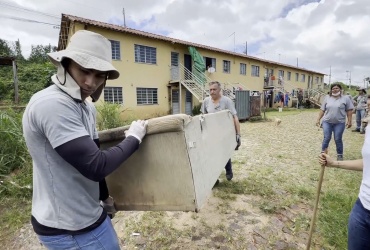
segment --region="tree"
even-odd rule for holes
[[[9,45],[9,44],[6,40],[0,39],[0,56],[13,56],[14,54],[13,50],[12,49]]]
[[[25,59],[22,54],[21,44],[20,43],[19,39],[16,41],[15,42],[13,48],[15,58],[16,56],[17,61],[22,61],[22,63]]]
[[[56,47],[49,44],[50,45],[43,46],[45,45],[35,45],[37,46],[32,45],[31,49],[31,53],[29,58],[28,59],[29,63],[30,62],[44,63],[48,61],[48,58],[47,53],[53,52],[56,51]]]
[[[52,84],[51,81],[51,77],[55,72],[55,66],[48,60],[47,53],[56,51],[56,47],[50,45],[33,45],[30,57],[27,61],[22,54],[21,44],[19,40],[11,43],[5,40],[0,39],[0,56],[12,56],[16,57],[18,68],[18,80],[19,98],[22,103],[27,103],[32,95],[36,92]],[[0,102],[12,102],[14,99],[13,76],[12,67],[6,66],[0,66]]]

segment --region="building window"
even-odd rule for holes
[[[283,79],[284,77],[284,71],[283,70],[279,70],[278,72],[279,76],[279,78]]]
[[[301,74],[301,82],[305,82],[305,74]]]
[[[137,104],[140,105],[145,105],[158,104],[158,89],[156,88],[138,88],[136,89],[137,99]]]
[[[300,80],[299,79],[299,73],[294,74],[296,75],[295,80],[296,81]]]
[[[104,90],[104,101],[107,102],[122,104],[123,102],[122,87],[105,87]]]
[[[224,60],[223,61],[223,72],[226,73],[230,73],[230,61]]]
[[[206,69],[209,69],[211,67],[215,69],[216,71],[216,58],[203,57],[204,61],[206,65]]]
[[[246,75],[246,64],[242,63],[240,63],[240,74],[242,75]]]
[[[316,81],[315,79],[317,85],[319,82],[319,77],[316,77]]]
[[[251,70],[252,68],[251,75],[253,76],[257,76],[258,78],[259,74],[259,68],[260,70],[259,66],[253,65],[251,65]]]
[[[179,53],[175,52],[171,52],[171,66],[177,66],[175,67],[179,66]]]
[[[120,42],[118,41],[110,40],[111,44],[112,54],[112,59],[115,60],[119,60],[121,59],[120,54]]]
[[[287,75],[287,80],[290,81],[291,79],[291,72],[288,72]]]
[[[157,48],[140,45],[135,44],[135,62],[142,63],[152,64],[156,64],[156,49]]]
[[[321,85],[323,82],[323,77],[321,77]]]

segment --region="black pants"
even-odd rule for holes
[[[229,159],[225,167],[226,172],[232,172],[232,166],[231,159]]]

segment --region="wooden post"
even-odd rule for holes
[[[313,214],[311,220],[310,227],[309,236],[307,244],[306,250],[310,250],[312,238],[313,233],[315,225],[317,211],[318,209],[318,204],[319,202],[321,189],[324,175],[325,167],[326,166],[321,166],[321,168],[318,185],[317,188],[316,197]]]
[[[19,104],[18,86],[17,69],[16,62],[15,60],[16,59],[12,60],[13,72],[14,85],[15,99],[14,98],[15,104]]]

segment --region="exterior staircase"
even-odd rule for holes
[[[199,102],[203,102],[203,99],[207,96],[209,96],[208,83],[212,81],[205,73],[198,72],[194,73],[189,70],[183,65],[179,63],[179,66],[171,66],[171,82],[178,82],[182,85],[197,98]],[[223,92],[223,96],[227,96],[233,100],[236,99],[232,92],[232,90],[226,89],[224,83]]]
[[[296,87],[286,82],[285,81],[283,77],[279,77],[276,79],[271,76],[269,77],[265,77],[264,82],[264,88],[267,88],[272,89],[278,91],[285,92],[284,86],[287,85],[289,85],[293,88],[291,89],[296,89]]]
[[[314,105],[318,107],[320,107],[324,99],[327,94],[328,93],[326,93],[319,89],[308,89],[307,92],[307,99]]]
[[[318,89],[306,89],[308,90],[304,90],[304,94],[303,95],[304,99],[309,100],[314,106],[319,107],[321,106],[322,102],[327,94],[322,90]],[[285,89],[288,85],[291,89],[296,89],[297,87],[290,84],[283,79],[285,78],[279,77],[279,78],[275,80],[271,80],[271,76],[266,84],[266,81],[264,87],[273,87],[273,90],[280,91],[284,93]]]
[[[223,94],[227,96],[234,101],[235,99],[235,91],[239,89],[240,88],[242,90],[247,90],[247,87],[243,85],[240,83],[233,83],[225,82],[223,85]]]

